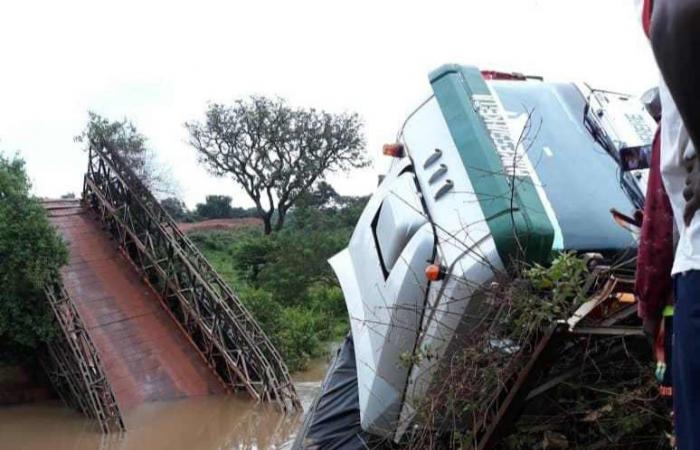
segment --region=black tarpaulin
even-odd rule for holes
[[[348,450],[376,448],[376,442],[370,445],[370,441],[375,439],[361,429],[356,366],[352,336],[349,334],[339,349],[329,368],[323,381],[321,390],[307,413],[303,424],[293,444],[292,450]]]

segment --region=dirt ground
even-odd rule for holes
[[[249,218],[217,219],[208,220],[192,223],[178,223],[178,227],[184,232],[187,233],[197,231],[226,230],[248,227],[258,227],[262,226],[262,222],[259,218]]]

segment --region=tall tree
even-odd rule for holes
[[[90,111],[88,115],[88,122],[82,133],[75,137],[76,142],[86,143],[88,146],[109,147],[117,151],[127,164],[145,185],[150,190],[159,198],[176,196],[177,186],[167,168],[158,162],[155,152],[147,146],[147,138],[137,130],[136,126],[129,120],[125,118],[120,121],[112,121],[100,115]]]
[[[57,275],[60,266],[67,262],[67,250],[62,240],[48,222],[45,210],[38,199],[30,195],[30,183],[25,171],[24,162],[17,157],[7,158],[0,154],[0,342],[9,343],[12,347],[31,348],[35,347],[43,340],[50,338],[54,330],[52,324],[51,313],[45,301],[43,287],[48,280]]]
[[[196,213],[200,218],[207,219],[218,219],[234,217],[234,210],[231,205],[232,199],[231,197],[222,195],[207,195],[205,199],[205,203],[198,203],[196,206]]]
[[[178,221],[186,221],[190,218],[190,214],[184,202],[176,197],[168,197],[161,200],[160,203],[164,210],[170,215],[173,220]]]
[[[190,136],[190,144],[197,150],[200,161],[212,173],[218,176],[230,175],[245,191],[253,201],[259,216],[263,221],[266,234],[283,226],[287,212],[301,195],[329,173],[367,166],[369,162],[365,155],[361,120],[357,114],[333,114],[311,108],[293,108],[282,99],[253,96],[247,99],[236,101],[233,105],[211,104],[207,110],[205,122],[191,122],[185,124]]]

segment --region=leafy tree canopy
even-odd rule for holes
[[[43,287],[48,280],[57,275],[59,268],[67,262],[67,248],[48,221],[45,210],[39,200],[30,194],[30,183],[25,170],[24,163],[19,157],[7,158],[0,153],[0,287],[0,341],[13,347],[34,348],[43,340],[49,339],[53,333],[51,313],[45,302]]]
[[[193,122],[185,124],[190,136],[190,143],[198,152],[200,161],[210,172],[218,176],[228,175],[241,186],[253,201],[259,216],[263,221],[266,235],[274,229],[280,230],[283,226],[287,213],[300,197],[329,173],[367,166],[369,162],[364,153],[364,138],[362,134],[362,122],[357,114],[333,114],[311,108],[295,108],[288,105],[284,100],[252,95],[249,99],[235,101],[234,105],[211,104],[207,110],[205,122]]]
[[[210,219],[227,218],[231,218],[235,216],[234,209],[231,204],[233,198],[223,195],[207,195],[204,203],[200,203],[196,205],[196,214],[201,218]]]
[[[178,188],[167,168],[158,162],[155,152],[147,146],[147,138],[139,132],[133,122],[125,118],[120,121],[113,121],[93,112],[88,112],[88,121],[82,133],[75,137],[76,141],[100,148],[107,147],[117,151],[144,184],[149,189],[158,197],[174,196]]]
[[[160,201],[160,203],[163,208],[170,215],[172,219],[179,222],[182,221],[187,221],[190,219],[190,215],[184,202],[176,197],[168,197]]]

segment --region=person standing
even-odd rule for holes
[[[653,0],[645,0],[651,13],[650,34],[653,51],[663,78],[660,87],[662,109],[661,130],[661,173],[664,186],[669,198],[678,235],[678,240],[672,268],[675,301],[672,372],[676,442],[680,450],[700,450],[700,220],[697,213],[700,208],[700,165],[694,143],[700,143],[700,0]]]

